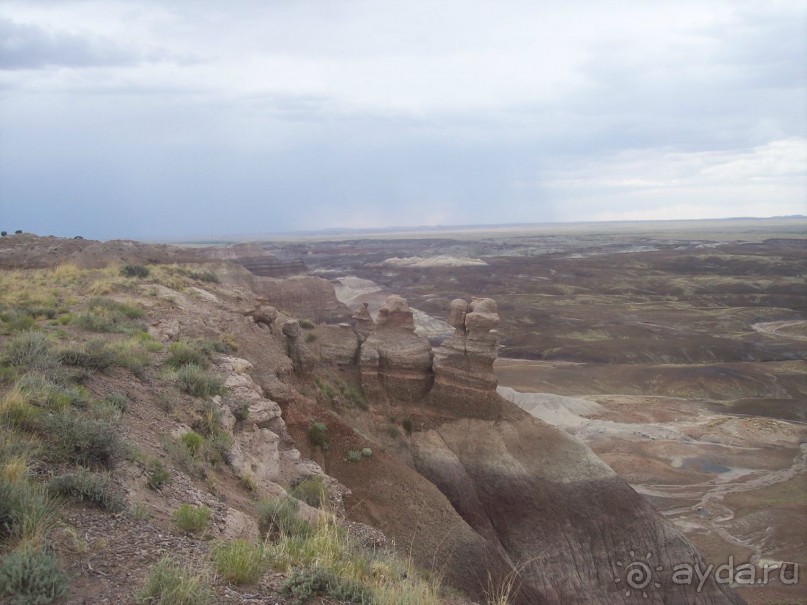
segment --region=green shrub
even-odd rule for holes
[[[315,333],[311,332],[306,335],[305,340],[306,343],[312,343],[316,341],[317,340],[317,336]]]
[[[321,476],[317,475],[311,475],[303,480],[292,489],[291,494],[294,498],[305,502],[312,507],[319,508],[323,503],[327,501],[327,489]]]
[[[205,369],[194,364],[186,364],[179,369],[176,375],[179,388],[183,391],[193,396],[202,397],[208,397],[223,393],[223,383],[221,379],[213,375],[208,374]]]
[[[93,372],[106,370],[116,364],[117,358],[116,354],[108,342],[102,339],[94,338],[81,345],[76,345],[59,349],[57,353],[61,362],[67,365],[82,368]]]
[[[126,333],[142,329],[142,324],[132,321],[144,317],[144,311],[136,306],[104,298],[96,298],[90,301],[87,310],[77,315],[74,320],[74,324],[83,329],[96,332],[121,332]]]
[[[299,321],[299,324],[301,328],[310,330],[315,328],[315,324],[310,321],[305,319]]]
[[[46,414],[40,421],[42,433],[49,445],[49,452],[56,461],[72,462],[83,466],[94,465],[111,466],[122,451],[122,443],[118,434],[112,424],[105,420],[91,418],[84,414],[78,414],[68,411]]]
[[[165,363],[171,367],[178,369],[187,364],[193,364],[202,368],[207,368],[210,364],[211,353],[210,348],[200,341],[189,342],[185,341],[179,341],[169,344],[169,355]]]
[[[105,397],[102,401],[106,403],[110,406],[120,411],[122,414],[126,412],[128,408],[128,399],[125,394],[117,393],[111,393]]]
[[[184,503],[172,514],[172,520],[176,526],[185,531],[192,533],[200,533],[208,527],[210,522],[212,513],[210,508],[204,505],[198,507]]]
[[[371,457],[373,453],[372,449],[368,447],[361,449],[361,455],[364,457]]]
[[[204,454],[205,459],[214,467],[223,462],[228,464],[231,459],[230,453],[233,446],[233,438],[231,434],[223,430],[219,429],[206,439]]]
[[[371,591],[364,586],[348,578],[340,577],[330,570],[316,566],[296,568],[284,582],[281,588],[282,595],[293,597],[293,605],[304,605],[314,597],[330,597],[341,602],[353,603],[363,605],[371,605],[374,601]]]
[[[94,338],[81,345],[75,345],[63,347],[57,351],[60,361],[67,365],[84,369],[92,372],[105,370],[113,366],[125,367],[138,377],[142,377],[145,368],[150,362],[148,351],[143,341],[135,336],[124,340],[116,341],[107,341],[101,338]]]
[[[143,378],[145,367],[150,363],[150,357],[145,347],[142,342],[136,338],[131,338],[126,340],[110,343],[109,348],[112,352],[114,364],[129,369],[133,374],[139,378]]]
[[[4,557],[0,563],[0,596],[9,598],[13,605],[45,605],[67,594],[69,583],[68,576],[61,569],[55,556],[45,548],[29,544],[16,549]]]
[[[158,459],[152,459],[147,466],[147,483],[148,487],[154,490],[159,490],[170,482],[170,474],[162,462]]]
[[[175,465],[190,475],[199,478],[204,478],[206,474],[205,467],[203,463],[185,444],[181,439],[176,440],[165,434],[160,434],[159,439],[161,444]]]
[[[21,367],[31,370],[49,371],[59,366],[59,359],[54,353],[51,339],[41,332],[27,331],[19,334],[9,339],[5,348],[5,360],[8,365]]]
[[[327,449],[328,443],[327,434],[326,436],[327,427],[324,423],[314,421],[313,420],[309,426],[308,433],[309,440],[312,446],[316,447],[318,446]]]
[[[19,310],[12,311],[14,312],[0,314],[0,322],[2,322],[2,333],[9,334],[33,330],[36,326],[36,322],[33,316]]]
[[[311,528],[310,524],[298,516],[298,502],[293,498],[285,496],[267,499],[263,499],[257,503],[257,510],[260,533],[265,536],[305,536],[310,532]]]
[[[142,265],[132,264],[127,264],[121,268],[120,273],[122,276],[132,278],[145,278],[149,276],[150,270],[146,267]]]
[[[195,280],[201,281],[207,283],[221,283],[217,275],[210,271],[200,272],[194,272],[190,272],[190,277]]]
[[[201,453],[205,443],[205,438],[193,430],[185,432],[181,435],[180,440],[184,445],[194,456]]]
[[[411,435],[413,430],[413,424],[411,420],[412,419],[404,419],[402,423],[402,425],[407,434],[407,435]]]
[[[86,390],[77,386],[63,386],[45,375],[38,372],[30,372],[20,377],[15,386],[27,396],[30,403],[39,407],[50,410],[60,410],[70,406],[85,408],[88,402],[88,396]]]
[[[135,602],[140,605],[206,605],[213,602],[214,596],[207,581],[201,576],[193,573],[168,557],[164,557],[150,570],[143,587],[135,594]]]
[[[214,401],[206,400],[197,411],[198,416],[192,427],[204,436],[208,437],[221,430],[222,413],[219,407]]]
[[[83,468],[75,472],[61,475],[50,480],[48,487],[50,493],[66,497],[78,501],[85,501],[105,510],[116,512],[123,510],[124,502],[120,494],[115,490],[109,474],[92,473]]]
[[[337,385],[340,393],[344,396],[349,403],[358,407],[364,410],[368,410],[369,408],[366,398],[360,387],[354,385],[345,381],[338,381]]]
[[[253,543],[247,540],[238,538],[232,541],[218,545],[212,552],[212,556],[217,573],[230,583],[235,585],[256,584],[260,579],[266,569],[266,560],[263,545]]]
[[[362,454],[360,450],[352,450],[347,453],[346,459],[349,462],[355,463],[361,461],[362,457]]]

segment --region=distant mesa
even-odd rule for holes
[[[402,258],[395,257],[384,260],[385,265],[404,267],[449,267],[472,266],[481,266],[489,264],[481,259],[475,258],[444,255],[438,255],[431,257],[421,257],[417,256]]]

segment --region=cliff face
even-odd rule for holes
[[[514,568],[519,570],[517,603],[611,604],[634,602],[637,596],[648,603],[742,603],[728,587],[709,581],[697,592],[697,585],[679,586],[672,582],[672,570],[677,564],[703,565],[694,546],[581,442],[533,417],[497,395],[493,363],[496,355],[498,314],[492,299],[456,300],[450,304],[449,323],[456,329],[453,337],[433,352],[426,340],[414,334],[411,311],[401,297],[390,297],[373,326],[360,312],[362,330],[367,334],[357,354],[361,383],[372,412],[415,418],[412,434],[385,464],[385,471],[408,479],[409,488],[391,498],[387,479],[360,475],[333,463],[325,469],[345,483],[359,500],[352,509],[361,520],[375,524],[401,543],[412,543],[413,555],[422,563],[441,560],[449,581],[475,595],[485,592],[489,572],[494,583]],[[651,566],[653,580],[639,589],[627,585],[626,569],[633,557]],[[339,362],[344,366],[347,355],[332,360],[321,349],[317,361],[320,367]],[[344,329],[340,334],[355,348],[356,332]],[[435,514],[424,515],[422,502],[428,502]]]

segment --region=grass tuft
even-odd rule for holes
[[[139,605],[206,605],[213,602],[214,596],[207,580],[204,576],[194,573],[168,557],[163,557],[150,571],[143,586],[135,595],[135,602]]]
[[[218,545],[213,551],[212,556],[217,573],[230,583],[235,585],[256,584],[263,575],[267,567],[263,544],[256,544],[244,539],[237,539]]]
[[[308,504],[313,507],[318,508],[327,502],[327,489],[321,476],[317,475],[311,475],[295,486],[291,491],[291,496]]]
[[[76,501],[88,502],[102,509],[114,512],[118,512],[124,509],[124,500],[114,487],[110,475],[106,473],[94,473],[82,468],[73,473],[64,474],[51,479],[48,485],[49,493],[69,498]]]
[[[310,524],[299,517],[298,512],[299,504],[294,498],[286,496],[260,500],[257,505],[259,528],[262,535],[279,537],[307,535],[311,530]]]
[[[52,341],[43,332],[27,331],[19,334],[8,340],[5,349],[5,360],[8,365],[24,368],[29,371],[33,370],[48,371],[57,367],[59,363],[58,357],[54,354]]]
[[[198,534],[207,529],[210,523],[212,512],[210,508],[204,505],[198,507],[186,503],[182,503],[172,516],[172,520],[177,527],[189,533]]]
[[[209,397],[223,393],[223,383],[221,379],[216,376],[210,374],[203,368],[194,364],[186,364],[180,368],[176,373],[176,377],[180,390],[197,397]]]

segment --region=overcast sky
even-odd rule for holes
[[[807,214],[807,5],[803,0],[697,1],[580,0],[552,1],[219,0],[3,1],[0,5],[0,228],[66,236],[168,238],[334,228]]]

